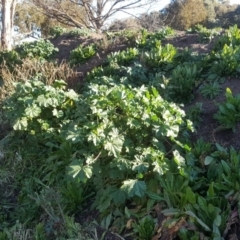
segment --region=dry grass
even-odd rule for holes
[[[14,66],[14,70],[9,69],[6,63],[3,63],[0,67],[0,73],[2,77],[2,86],[0,90],[0,100],[4,99],[10,94],[14,91],[14,82],[24,81],[23,82],[39,75],[41,79],[45,84],[50,85],[56,80],[64,79],[67,82],[69,87],[73,88],[75,87],[79,77],[77,72],[70,68],[69,64],[65,62],[58,64],[55,62],[42,62],[36,59],[25,59],[23,64]]]

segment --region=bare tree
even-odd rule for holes
[[[149,31],[155,31],[159,30],[164,27],[166,26],[166,21],[168,17],[168,13],[164,14],[158,11],[153,11],[155,12],[141,14],[138,19],[138,21],[141,26]],[[173,19],[176,16],[172,16]]]
[[[12,38],[13,26],[15,10],[17,2],[16,0],[2,0],[1,3],[2,22],[1,37],[1,44],[3,49],[6,50],[11,50],[12,48]]]
[[[148,6],[155,3],[158,0],[53,0],[33,0],[34,4],[40,8],[45,14],[52,18],[56,19],[60,22],[72,26],[80,28],[84,27],[88,28],[92,28],[99,32],[100,32],[102,28],[108,19],[112,17],[118,12],[125,12],[130,9],[140,8],[141,7]],[[85,14],[81,14],[77,15],[77,13],[71,15],[67,13],[65,8],[63,6],[63,2],[67,2],[69,3],[75,4],[76,7],[80,7]]]

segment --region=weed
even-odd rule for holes
[[[197,81],[199,77],[199,73],[196,65],[185,64],[185,65],[180,66],[176,67],[173,71],[168,84],[167,87],[169,94],[170,99],[175,102],[186,103],[186,102],[190,102],[193,98],[193,94]]]
[[[62,27],[58,26],[51,28],[49,33],[50,35],[51,36],[55,38],[61,36],[65,31],[66,33],[66,29]]]
[[[218,112],[214,115],[214,118],[218,120],[218,121],[221,125],[221,127],[228,129],[233,129],[231,130],[235,131],[236,125],[239,121],[240,117],[240,95],[238,95],[234,97],[232,94],[231,90],[228,88],[227,87],[225,97],[226,95],[226,102],[219,104],[219,108]]]
[[[55,48],[53,44],[48,40],[39,40],[37,41],[28,43],[24,43],[21,45],[16,47],[16,50],[19,54],[21,58],[36,58],[40,60],[48,60],[52,57],[54,53],[58,52],[58,48]]]
[[[211,57],[211,65],[212,65],[210,69],[211,73],[215,73],[219,76],[234,76],[239,75],[240,69],[240,63],[239,65],[240,57],[240,47],[234,47],[226,45],[224,45],[223,49],[217,52],[212,52]]]
[[[200,125],[200,123],[202,120],[201,115],[203,111],[202,107],[202,103],[196,103],[195,105],[190,108],[187,112],[187,118],[190,119],[193,124],[196,128]]]
[[[177,53],[177,49],[171,45],[169,44],[168,44],[164,46],[160,45],[154,48],[150,51],[144,52],[143,53],[141,57],[141,61],[148,67],[153,69],[166,67],[167,65],[172,63]]]
[[[80,46],[75,49],[71,51],[70,56],[70,63],[71,65],[75,65],[81,63],[83,64],[84,63],[96,54],[96,46],[93,44],[85,47],[81,46]]]
[[[89,36],[90,32],[88,29],[85,28],[81,29],[77,28],[75,29],[74,29],[70,31],[69,32],[70,36],[77,37],[81,37],[79,36],[84,37],[85,37]]]
[[[216,81],[215,81],[211,83],[206,83],[201,87],[200,91],[202,95],[206,98],[213,99],[219,95],[221,91],[221,89],[219,83]]]
[[[125,50],[124,51],[112,53],[108,56],[107,61],[110,63],[115,62],[120,65],[128,65],[136,59],[139,54],[139,51],[135,48],[129,48]]]

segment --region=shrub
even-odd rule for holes
[[[61,36],[65,31],[66,33],[66,29],[60,26],[56,26],[56,27],[51,28],[49,33],[50,35],[51,36],[55,38],[56,37],[57,37]]]
[[[232,94],[231,90],[228,88],[227,87],[225,97],[226,95],[226,102],[219,104],[219,108],[218,112],[214,115],[214,118],[222,125],[219,127],[226,129],[232,129],[234,132],[236,129],[236,125],[240,120],[240,94],[234,97]]]
[[[16,48],[16,50],[22,58],[37,58],[40,60],[48,60],[52,57],[54,53],[58,52],[58,48],[55,48],[53,44],[48,40],[45,40],[41,39],[41,40],[33,42],[28,43],[24,43]]]
[[[136,59],[139,54],[139,53],[138,49],[134,48],[127,48],[129,49],[118,52],[110,53],[112,54],[108,55],[107,60],[109,63],[115,62],[120,65],[128,65]]]
[[[18,52],[14,50],[10,51],[4,51],[0,52],[0,65],[2,64],[6,64],[9,68],[14,69],[14,66],[17,64],[21,64],[22,62],[22,61],[20,57]]]
[[[65,91],[66,82],[62,80],[55,80],[53,86],[49,86],[45,85],[42,81],[38,81],[37,77],[23,83],[21,82],[15,83],[16,92],[6,99],[4,108],[8,118],[13,126],[14,130],[22,131],[26,131],[32,134],[37,135],[41,135],[45,132],[54,132],[61,122],[66,116],[65,109],[73,107],[73,103],[77,100],[78,96],[74,91]]]
[[[96,48],[94,44],[92,44],[85,47],[84,46],[80,46],[70,52],[70,64],[73,65],[81,63],[82,64],[84,63],[96,54]]]
[[[172,45],[170,44],[168,44],[164,46],[160,45],[154,48],[150,51],[144,52],[141,57],[141,59],[147,67],[152,68],[161,68],[159,69],[166,67],[170,62],[170,64],[174,62],[173,61],[177,53],[177,49]]]
[[[195,86],[197,81],[199,77],[199,73],[196,65],[186,64],[185,65],[179,66],[175,68],[172,72],[172,74],[170,77],[169,82],[167,86],[167,91],[169,91],[168,95],[172,101],[177,102],[184,103],[189,102],[193,99]]]
[[[80,37],[85,37],[89,35],[90,34],[90,30],[85,28],[81,29],[80,28],[76,28],[76,29],[71,30],[70,29],[69,34],[74,37],[78,37],[82,36]]]
[[[238,46],[239,46],[240,42],[240,31],[237,26],[238,25],[234,25],[234,26],[229,28],[223,36],[222,36],[216,40],[214,46],[214,50],[217,51],[221,50],[226,46],[224,45],[230,46],[234,48]]]
[[[239,75],[240,69],[240,48],[239,46],[234,48],[233,46],[224,45],[223,49],[217,52],[212,52],[210,58],[210,62],[211,66],[210,71],[220,76],[234,76]]]
[[[221,90],[219,83],[216,81],[212,82],[214,83],[206,83],[201,87],[200,91],[202,95],[206,98],[214,99],[216,97],[220,94]]]

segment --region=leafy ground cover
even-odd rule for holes
[[[2,53],[1,73],[2,77],[1,98],[1,132],[0,173],[1,178],[0,185],[1,202],[0,207],[0,239],[154,239],[237,239],[239,231],[240,162],[239,119],[240,114],[239,103],[239,42],[240,30],[235,26],[224,32],[218,29],[209,30],[197,25],[195,33],[176,33],[171,29],[167,28],[155,33],[150,33],[144,30],[136,32],[107,33],[103,36],[90,37],[89,33],[63,33],[60,28],[53,32],[52,46],[49,41],[37,44],[36,48],[26,45],[10,53]],[[94,45],[94,49],[86,48]]]

